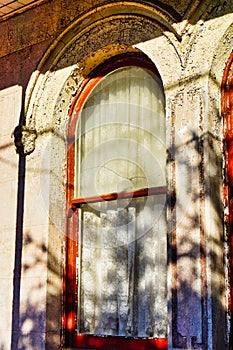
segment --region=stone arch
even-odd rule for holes
[[[228,60],[231,53],[232,48],[231,41],[232,43],[233,31],[233,24],[232,24],[226,28],[219,39],[219,40],[218,44],[215,50],[215,53],[212,59],[210,70],[210,80],[214,81],[214,84],[217,85],[217,86],[219,92],[222,84],[223,74],[223,72],[224,68]]]
[[[132,2],[118,2],[104,6],[101,6],[85,14],[78,19],[57,38],[47,51],[38,66],[37,70],[32,76],[27,90],[25,107],[26,125],[30,128],[34,128],[40,133],[44,128],[44,120],[50,120],[52,124],[57,125],[66,114],[69,107],[71,97],[79,87],[82,81],[92,69],[105,60],[117,54],[135,51],[142,51],[154,62],[163,80],[165,90],[179,78],[182,65],[178,51],[178,43],[179,35],[172,26],[173,20],[172,15],[160,9],[142,3]],[[166,58],[169,57],[169,65]]]

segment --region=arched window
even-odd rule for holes
[[[158,344],[166,348],[167,329],[167,237],[166,214],[166,186],[165,107],[163,89],[160,78],[152,65],[119,60],[113,65],[103,69],[103,74],[94,75],[86,84],[76,103],[71,123],[71,149],[69,155],[70,162],[69,193],[69,202],[77,216],[76,228],[73,232],[77,237],[77,249],[73,250],[75,257],[76,266],[72,292],[75,296],[72,326],[75,333],[74,345],[81,348],[118,349],[120,341],[121,349],[136,348],[140,345],[142,349],[157,348]]]

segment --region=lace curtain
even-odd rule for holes
[[[164,194],[134,199],[129,203],[125,200],[120,200],[116,202],[96,204],[95,209],[85,206],[82,210],[82,242],[80,252],[81,264],[80,303],[79,308],[80,332],[89,334],[131,336],[142,337],[165,337],[167,320],[166,311],[167,306],[166,289],[166,268],[167,264],[166,233],[166,223],[164,210],[165,198]]]

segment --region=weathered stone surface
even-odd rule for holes
[[[227,308],[226,298],[227,290],[225,281],[227,277],[223,221],[223,171],[224,161],[222,145],[223,127],[220,102],[222,75],[232,49],[233,25],[233,1],[180,1],[166,0],[158,2],[150,1],[133,2],[96,0],[91,1],[55,0],[41,5],[0,23],[0,181],[1,197],[0,206],[1,218],[0,247],[2,289],[1,294],[6,301],[0,303],[0,345],[4,350],[27,349],[57,349],[60,344],[60,337],[62,305],[62,265],[64,257],[63,244],[65,230],[66,188],[66,132],[69,111],[84,80],[95,67],[118,54],[141,52],[151,59],[159,71],[164,87],[166,100],[167,144],[168,155],[167,176],[170,199],[168,207],[168,235],[172,250],[169,257],[168,276],[168,293],[170,326],[169,349],[223,349],[228,336],[225,315]],[[15,129],[15,146],[21,159],[19,164],[12,137]],[[20,266],[15,265],[15,256],[19,261]],[[12,323],[12,304],[15,318]],[[26,168],[22,161],[26,156]]]

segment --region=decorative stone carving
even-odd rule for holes
[[[22,156],[25,156],[33,152],[35,148],[35,139],[37,138],[37,134],[35,129],[34,128],[22,125],[19,125],[15,128],[14,133],[14,141],[16,149],[16,152]]]

